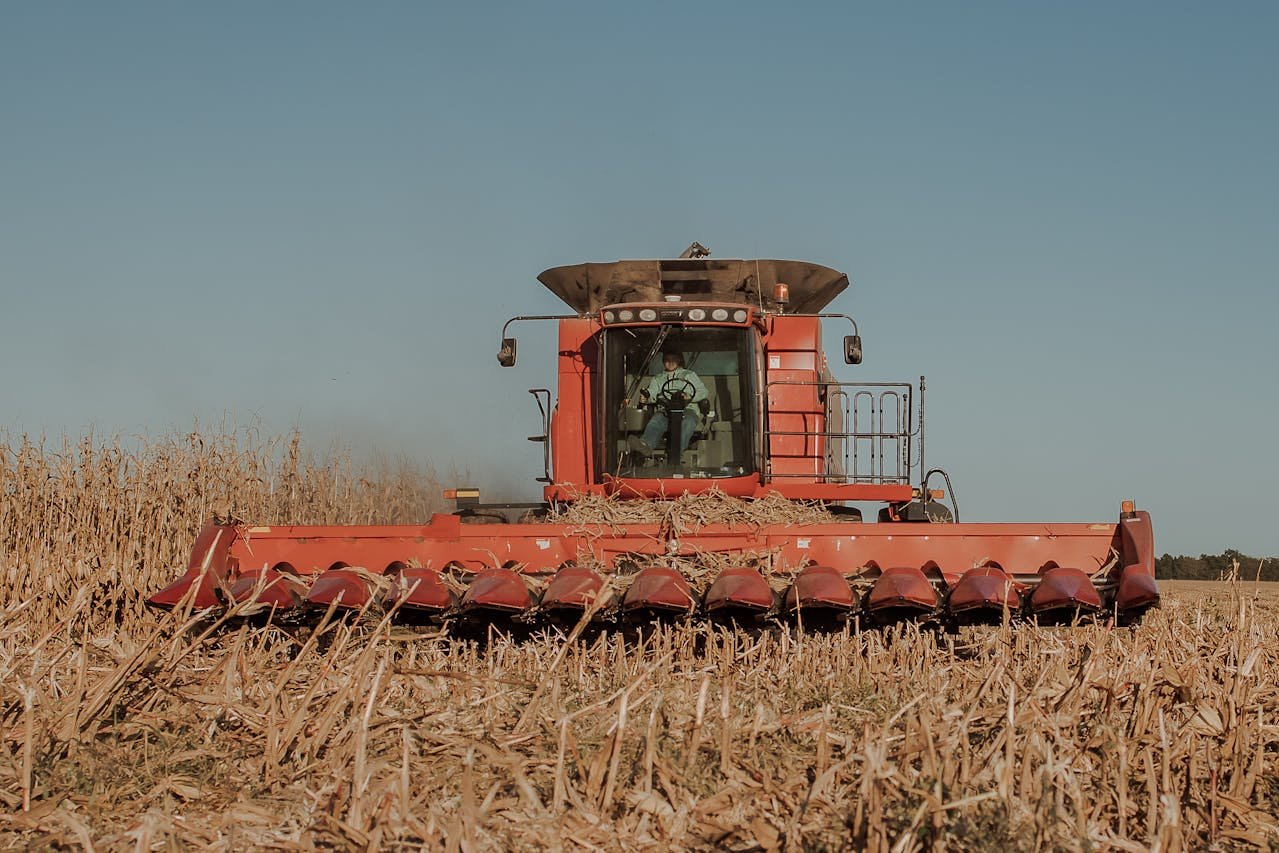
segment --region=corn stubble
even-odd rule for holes
[[[400,465],[361,470],[342,456],[317,460],[301,452],[296,437],[267,441],[242,432],[121,445],[90,439],[52,449],[19,439],[0,447],[0,845],[154,849],[197,844],[223,848],[595,848],[1144,849],[1279,846],[1279,679],[1276,674],[1279,602],[1247,583],[1165,586],[1165,606],[1134,629],[970,628],[954,639],[910,626],[883,632],[798,633],[782,629],[734,633],[715,626],[655,626],[631,636],[583,631],[571,644],[559,633],[465,641],[376,617],[298,626],[145,611],[140,598],[170,579],[202,521],[216,513],[272,522],[419,521],[433,508],[431,473]]]

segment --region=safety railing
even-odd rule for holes
[[[767,398],[770,402],[764,437],[769,476],[774,479],[819,477],[827,483],[910,484],[913,470],[922,462],[922,384],[920,392],[920,411],[918,421],[914,415],[915,387],[909,383],[776,380],[767,383]],[[813,388],[819,404],[823,405],[823,429],[774,429],[774,421],[787,416],[801,416],[806,422],[816,413],[812,409],[798,405],[793,409],[775,407],[773,389],[784,386]],[[791,437],[802,440],[802,452],[778,454],[779,459],[811,459],[818,464],[803,472],[778,472],[774,463],[774,438]],[[915,459],[912,442],[917,434],[920,438],[920,459]]]

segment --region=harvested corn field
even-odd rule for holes
[[[178,567],[202,521],[212,514],[306,522],[420,519],[432,506],[430,474],[403,466],[368,471],[309,459],[296,444],[226,437],[161,441],[131,450],[88,441],[51,451],[19,441],[0,448],[0,811],[0,842],[7,846],[156,849],[197,844],[225,848],[640,848],[1103,849],[1266,847],[1279,843],[1279,679],[1273,639],[1279,629],[1279,600],[1254,584],[1164,587],[1164,604],[1135,628],[995,626],[948,635],[912,626],[802,634],[780,627],[734,633],[712,625],[667,625],[628,633],[584,631],[571,643],[559,632],[460,640],[431,627],[329,617],[315,624],[254,624],[148,611],[139,602]]]

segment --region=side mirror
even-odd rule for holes
[[[497,355],[497,359],[500,365],[504,367],[510,367],[514,366],[516,362],[517,342],[515,338],[503,338],[500,351]]]
[[[856,365],[862,363],[862,344],[860,335],[849,335],[844,337],[844,363]]]

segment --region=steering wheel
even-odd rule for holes
[[[676,377],[666,380],[663,384],[656,397],[658,401],[668,405],[672,402],[675,395],[681,395],[687,403],[696,393],[696,386],[687,377]]]

